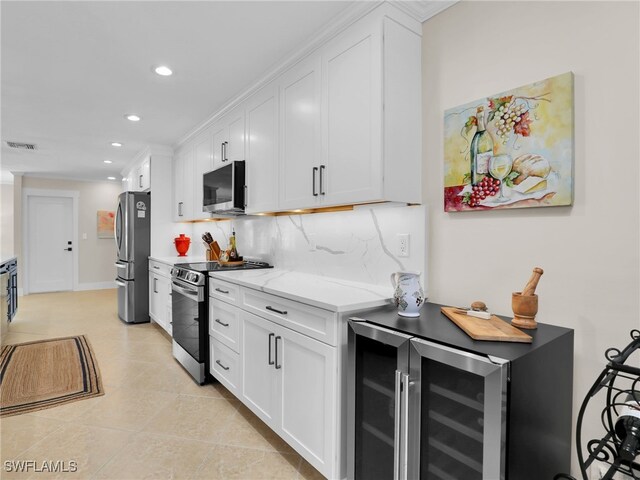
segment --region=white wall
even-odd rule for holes
[[[537,291],[541,300],[537,321],[575,329],[574,386],[574,426],[580,402],[605,363],[604,352],[610,346],[622,347],[630,341],[629,329],[640,328],[639,194],[639,105],[640,65],[639,2],[461,2],[423,24],[423,132],[425,165],[424,196],[429,208],[429,255],[430,301],[464,306],[474,300],[484,300],[495,313],[511,315],[511,292],[523,289],[534,265],[545,269]],[[443,213],[443,111],[460,104],[569,71],[575,73],[575,200],[573,206],[506,211]],[[601,435],[597,412],[587,417],[586,435]]]
[[[121,185],[117,182],[96,182],[63,180],[23,176],[22,181],[22,189],[53,189],[75,191],[79,191],[79,203],[78,207],[79,221],[79,252],[78,257],[79,265],[78,280],[80,289],[102,288],[113,282],[116,274],[114,264],[116,256],[115,242],[113,238],[97,238],[97,210],[104,210],[116,211],[117,203],[117,198],[121,190]],[[82,233],[87,233],[87,240],[82,239]]]

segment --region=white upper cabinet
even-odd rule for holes
[[[312,56],[285,73],[280,79],[281,140],[280,185],[280,209],[293,209],[319,206],[320,157],[321,137],[321,80],[320,57]]]
[[[383,200],[382,155],[382,54],[382,37],[378,22],[359,22],[327,44],[322,53],[323,89],[323,156],[319,173],[319,192],[324,206]]]
[[[241,105],[217,121],[213,127],[213,168],[216,168],[229,161],[238,161],[245,160],[245,127],[244,106]]]
[[[247,213],[303,209],[386,201],[413,203],[422,203],[421,24],[386,1],[274,78],[272,82],[216,119],[210,128],[212,169],[237,160],[247,160]],[[197,177],[191,188],[200,190],[200,160],[195,160]],[[195,218],[199,218],[200,192],[195,201],[198,208]],[[202,158],[203,162],[209,145],[202,145]],[[188,142],[193,147],[196,141],[192,139]]]
[[[150,190],[151,186],[151,156],[147,156],[142,162],[139,167],[138,172],[138,191],[146,191]]]
[[[278,186],[279,182],[278,173],[279,138],[279,102],[277,85],[271,84],[261,90],[248,100],[245,111],[246,125],[246,178],[247,188],[245,201],[247,205],[246,213],[254,213],[272,211],[278,209]]]
[[[193,219],[200,219],[211,218],[211,214],[203,211],[203,175],[213,169],[213,129],[210,128],[195,139],[194,146],[194,171],[193,194]]]
[[[174,159],[173,171],[174,183],[173,219],[178,222],[192,220],[193,216],[194,186],[194,150],[193,145],[188,145],[179,152]]]

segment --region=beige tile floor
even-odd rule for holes
[[[36,412],[0,419],[0,478],[44,478],[113,479],[322,479],[321,475],[218,383],[199,387],[171,357],[170,339],[154,324],[125,325],[117,318],[115,289],[30,295],[20,298],[19,310],[4,343],[17,343],[39,339],[85,334],[95,350],[106,395]],[[74,473],[8,472],[6,461],[33,460],[41,466],[43,461],[75,461],[79,470]]]

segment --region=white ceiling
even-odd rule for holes
[[[293,51],[352,3],[335,1],[239,2],[131,1],[87,2],[48,1],[1,1],[1,100],[2,170],[73,179],[104,180],[111,174],[120,180],[120,170],[147,144],[171,145]],[[37,152],[19,151],[6,147],[5,141],[37,143]],[[175,71],[172,77],[159,77],[152,72],[151,66],[165,63]],[[125,120],[124,114],[133,112],[143,116],[142,122],[135,123]],[[109,145],[113,140],[123,143],[124,147],[117,149]],[[105,159],[114,161],[111,165],[103,164]]]

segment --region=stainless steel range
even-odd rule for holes
[[[173,355],[200,385],[206,382],[209,371],[208,312],[208,273],[214,271],[224,271],[271,268],[273,267],[265,262],[247,261],[242,266],[220,266],[217,262],[207,262],[176,264],[172,270],[172,307]]]

